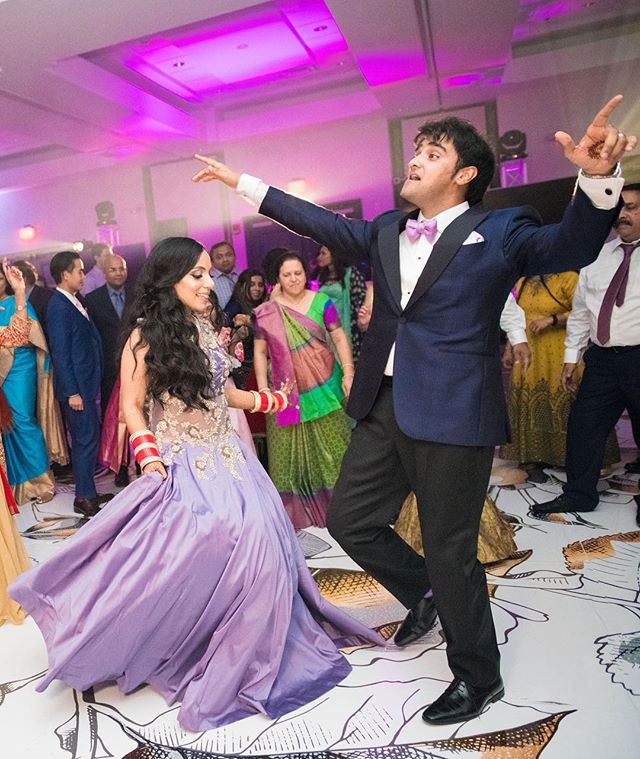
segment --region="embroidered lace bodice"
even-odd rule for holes
[[[211,386],[214,393],[213,397],[206,401],[207,410],[186,408],[181,400],[165,394],[162,404],[150,399],[148,416],[150,429],[155,435],[163,462],[167,465],[173,464],[186,453],[193,464],[199,477],[208,477],[216,474],[219,460],[235,478],[241,479],[240,464],[244,462],[244,457],[238,443],[238,438],[230,422],[224,390],[225,384],[233,364],[231,357],[220,344],[213,327],[208,320],[198,318],[199,344],[209,359],[212,376]]]

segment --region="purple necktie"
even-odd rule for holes
[[[625,298],[630,262],[632,253],[638,245],[638,242],[633,244],[621,244],[623,255],[623,259],[620,265],[616,271],[607,289],[599,312],[597,324],[597,335],[598,341],[601,345],[605,345],[610,339],[610,325],[614,304],[619,307],[623,305]]]
[[[416,242],[422,234],[424,235],[429,243],[433,243],[437,234],[437,221],[434,219],[421,221],[413,220],[408,220],[405,229],[407,236],[411,242]]]

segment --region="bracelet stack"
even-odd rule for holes
[[[137,432],[130,436],[131,445],[133,446],[135,458],[142,471],[147,464],[154,462],[162,462],[155,437],[150,430],[145,429]]]
[[[272,392],[268,390],[263,389],[258,391],[250,391],[254,398],[254,405],[250,412],[253,413],[261,412],[262,413],[279,412],[288,407],[288,399],[286,394],[281,391],[276,391]]]

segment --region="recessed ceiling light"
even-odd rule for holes
[[[326,25],[320,25],[318,26],[313,28],[314,33],[315,32],[319,32],[327,30],[328,26]]]
[[[172,64],[174,68],[180,68],[184,66],[185,64],[185,62],[180,60],[181,61],[177,61]]]

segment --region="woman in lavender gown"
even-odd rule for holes
[[[184,728],[195,731],[213,728],[260,712],[274,719],[307,703],[329,690],[348,674],[351,666],[335,647],[383,639],[321,598],[306,566],[293,529],[276,490],[256,458],[238,438],[229,423],[227,405],[250,410],[270,404],[278,394],[262,395],[223,387],[233,361],[217,341],[219,312],[212,304],[211,259],[199,243],[188,238],[170,238],[156,244],[141,274],[121,363],[123,410],[127,424],[142,457],[143,476],[127,487],[48,561],[20,577],[10,588],[11,595],[33,616],[44,636],[49,656],[49,671],[38,687],[41,692],[56,678],[79,690],[114,679],[125,694],[147,682],[170,702],[182,701],[178,719]]]

